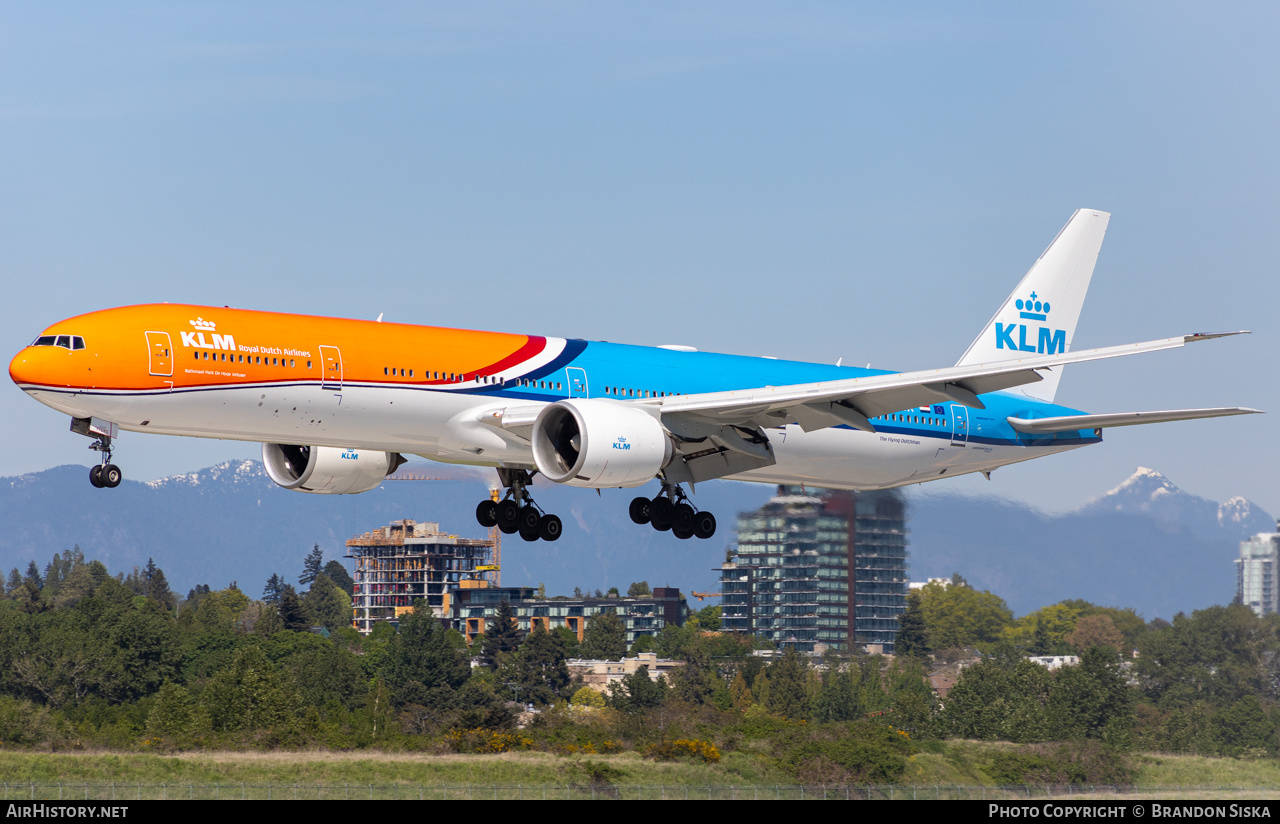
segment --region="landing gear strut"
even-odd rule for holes
[[[527,490],[532,481],[532,473],[525,470],[498,469],[500,482],[507,490],[502,501],[483,500],[476,508],[476,517],[480,525],[486,527],[496,526],[505,534],[519,533],[525,541],[556,541],[562,533],[562,522],[557,516],[543,512],[535,503]]]
[[[122,482],[123,475],[120,469],[112,463],[112,443],[117,431],[116,425],[94,419],[80,418],[72,418],[71,430],[95,439],[89,448],[100,453],[99,464],[90,469],[89,476],[91,484],[97,488],[115,488]]]
[[[695,509],[680,486],[663,481],[661,491],[652,499],[637,497],[630,503],[629,514],[635,524],[648,523],[660,531],[670,531],[681,540],[696,536],[701,539],[707,539],[713,536],[716,530],[716,519],[712,513]]]

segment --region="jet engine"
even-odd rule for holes
[[[320,494],[349,494],[370,491],[407,460],[398,453],[392,452],[263,443],[263,461],[269,477],[280,486],[287,489]]]
[[[603,399],[568,399],[544,407],[535,421],[532,441],[535,464],[540,472],[550,480],[572,486],[598,488],[639,486],[649,481],[672,460],[673,450],[671,439],[659,420],[648,412],[631,405]]]

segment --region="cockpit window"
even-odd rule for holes
[[[47,335],[43,336],[39,336],[30,346],[56,346],[71,350],[80,350],[85,348],[84,338],[80,336],[66,335],[51,336]]]

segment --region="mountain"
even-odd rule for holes
[[[1107,606],[1134,607],[1148,619],[1230,602],[1235,595],[1235,567],[1239,541],[1255,533],[1275,529],[1275,520],[1258,506],[1240,497],[1220,504],[1186,493],[1156,471],[1140,467],[1132,476],[1113,489],[1072,512],[1054,516],[1014,501],[940,493],[911,496],[911,574],[914,581],[961,572],[973,585],[1000,594],[1019,615],[1068,598],[1081,598]]]
[[[237,461],[146,483],[126,480],[113,491],[92,488],[83,466],[64,466],[0,481],[0,575],[15,567],[25,570],[30,559],[43,566],[55,553],[79,545],[87,557],[102,560],[113,573],[144,565],[153,557],[175,589],[184,593],[198,583],[222,588],[234,579],[249,596],[258,598],[268,577],[276,572],[293,582],[300,573],[304,556],[318,543],[327,559],[343,557],[347,539],[402,518],[440,522],[442,530],[470,538],[488,537],[474,519],[475,504],[488,497],[491,474],[431,464],[409,464],[400,471],[441,479],[387,483],[364,494],[338,496],[301,494],[276,487],[257,461]],[[630,522],[626,506],[636,494],[656,495],[656,483],[638,490],[603,490],[601,494],[536,482],[533,492],[538,504],[562,517],[566,528],[560,541],[527,543],[516,536],[503,536],[503,583],[509,585],[545,585],[552,594],[627,586],[635,580],[702,591],[717,591],[717,568],[733,540],[736,514],[763,505],[774,490],[770,486],[723,482],[700,483],[693,500],[718,516],[719,529],[714,539],[683,541]]]
[[[1157,471],[1140,466],[1135,473],[1118,486],[1083,506],[1081,512],[1115,512],[1148,516],[1167,529],[1187,528],[1200,537],[1208,540],[1225,539],[1239,541],[1259,532],[1272,531],[1276,523],[1271,516],[1243,497],[1234,497],[1223,503],[1218,503],[1186,493]]]
[[[339,496],[299,494],[276,487],[256,461],[239,461],[145,483],[126,480],[115,490],[93,489],[83,466],[64,466],[0,481],[0,575],[33,559],[43,567],[55,553],[79,545],[88,557],[100,559],[115,573],[156,560],[176,591],[184,592],[199,583],[221,588],[234,581],[256,598],[273,572],[295,582],[306,554],[318,543],[327,559],[343,557],[347,539],[402,518],[439,522],[443,530],[474,539],[488,536],[474,520],[475,505],[488,495],[491,473],[434,464],[411,464],[400,471],[436,479],[386,483],[364,494]],[[1270,515],[1241,497],[1219,504],[1185,493],[1158,472],[1140,468],[1132,477],[1074,512],[1053,516],[1014,501],[907,489],[912,580],[962,573],[973,585],[1000,594],[1019,615],[1070,597],[1136,609],[1149,620],[1232,600],[1239,539],[1275,527]],[[542,482],[533,487],[537,502],[564,519],[564,536],[556,543],[527,543],[514,536],[503,537],[503,584],[545,586],[553,594],[626,586],[635,580],[699,591],[718,591],[716,569],[733,543],[736,514],[758,508],[774,493],[771,486],[729,482],[700,483],[694,500],[718,516],[720,530],[712,540],[684,540],[630,523],[626,505],[635,494],[656,494],[656,483],[637,490],[602,490],[599,495]]]

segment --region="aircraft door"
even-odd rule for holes
[[[338,347],[321,345],[319,346],[322,375],[322,388],[341,391],[343,377],[341,355]]]
[[[951,444],[962,447],[967,445],[969,422],[968,408],[957,404],[951,404],[949,407],[951,411],[952,431]]]
[[[149,374],[155,376],[173,376],[173,362],[170,335],[166,332],[146,331],[145,336],[147,341],[149,360]]]
[[[567,367],[566,372],[569,389],[569,397],[585,398],[589,397],[587,380],[585,369],[578,367]]]

